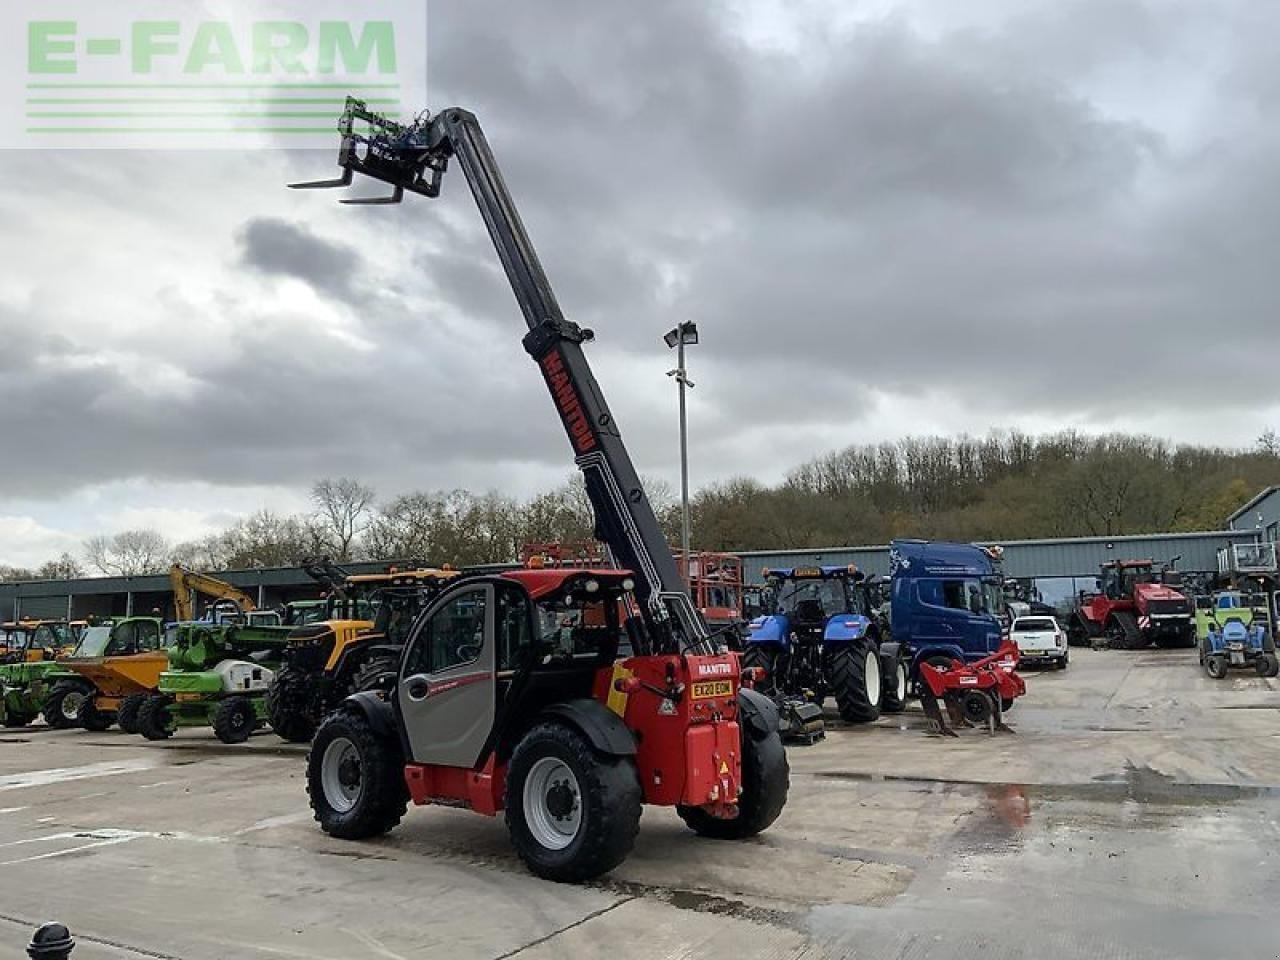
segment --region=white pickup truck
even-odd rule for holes
[[[1017,646],[1022,660],[1030,662],[1050,662],[1060,669],[1065,669],[1069,662],[1069,649],[1065,632],[1053,617],[1042,615],[1016,616],[1011,627],[1011,635]]]

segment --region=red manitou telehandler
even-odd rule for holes
[[[308,786],[315,817],[327,833],[352,840],[384,833],[399,823],[409,801],[459,806],[492,816],[502,810],[517,853],[535,874],[554,880],[583,882],[620,864],[634,845],[643,803],[673,806],[694,832],[731,840],[753,836],[776,820],[786,801],[789,774],[773,703],[744,684],[736,656],[712,641],[684,583],[581,346],[594,335],[564,318],[474,114],[454,107],[404,126],[368,111],[361,101],[349,100],[341,122],[340,178],[299,187],[346,187],[357,172],[392,185],[392,196],[350,203],[398,202],[406,191],[435,198],[448,164],[455,160],[465,175],[528,326],[523,346],[539,366],[581,468],[596,517],[596,537],[607,547],[615,568],[554,567],[461,577],[443,591],[415,620],[388,689],[352,694],[317,730],[308,760]]]

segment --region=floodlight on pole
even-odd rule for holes
[[[685,321],[664,335],[664,341],[669,348],[677,350],[677,367],[666,374],[675,378],[678,385],[679,397],[679,416],[681,471],[681,507],[682,513],[681,546],[686,574],[689,569],[690,536],[689,488],[686,389],[694,388],[694,383],[688,378],[685,360],[685,346],[698,344],[698,331],[695,321]]]

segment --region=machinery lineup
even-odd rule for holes
[[[295,188],[347,187],[358,173],[391,186],[388,197],[344,199],[351,204],[397,203],[406,192],[433,199],[452,165],[465,177],[527,326],[521,343],[542,375],[595,509],[595,542],[583,545],[533,544],[505,569],[406,568],[355,576],[322,557],[303,561],[323,597],[259,611],[253,598],[221,580],[174,565],[170,573],[175,619],[139,615],[85,622],[27,621],[0,626],[3,724],[119,730],[161,742],[181,727],[207,727],[225,744],[241,743],[267,725],[286,742],[310,743],[305,781],[314,818],[328,835],[357,841],[393,830],[411,804],[445,804],[504,819],[517,854],[534,874],[556,881],[589,881],[623,862],[635,841],[644,804],[670,806],[696,835],[742,841],[768,829],[788,803],[789,770],[784,742],[812,743],[824,737],[828,698],[843,724],[863,724],[906,711],[915,698],[935,732],[956,737],[958,727],[1001,731],[1026,687],[1017,669],[1023,654],[1066,668],[1071,643],[1121,648],[1197,646],[1205,673],[1217,679],[1240,667],[1271,678],[1279,671],[1273,636],[1275,578],[1232,579],[1210,596],[1190,598],[1173,566],[1148,560],[1112,561],[1063,626],[1045,609],[1011,618],[998,548],[903,539],[892,542],[888,577],[868,576],[854,566],[816,565],[764,570],[763,584],[745,584],[741,559],[727,554],[674,554],[664,537],[583,348],[595,335],[564,318],[475,115],[456,107],[398,124],[349,99],[340,124],[339,177]]]

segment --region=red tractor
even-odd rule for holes
[[[772,824],[785,805],[789,774],[773,703],[744,684],[737,657],[713,639],[692,601],[582,347],[594,335],[564,318],[475,116],[455,107],[401,126],[349,99],[341,126],[340,179],[305,186],[347,186],[357,172],[393,185],[393,195],[373,202],[396,202],[407,191],[434,198],[451,160],[462,168],[530,329],[523,345],[539,367],[576,456],[596,518],[596,536],[618,568],[556,566],[458,578],[417,617],[386,687],[353,694],[321,725],[312,742],[307,777],[313,812],[326,833],[349,840],[383,834],[399,823],[409,801],[466,807],[491,816],[502,810],[517,853],[536,874],[553,880],[582,882],[620,864],[635,842],[643,803],[672,806],[697,834],[726,839],[750,838]]]
[[[1191,601],[1176,587],[1181,585],[1181,574],[1167,566],[1157,570],[1153,559],[1110,561],[1101,565],[1100,592],[1082,595],[1078,607],[1068,620],[1068,636],[1071,643],[1082,644],[1100,640],[1113,649],[1144,649],[1153,643],[1161,647],[1194,647],[1196,642]]]

